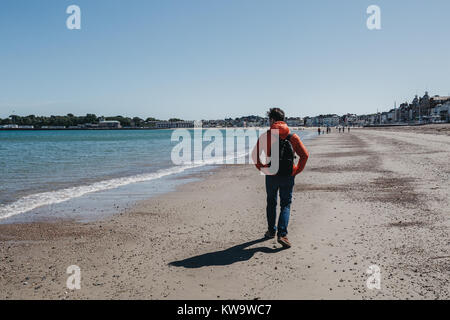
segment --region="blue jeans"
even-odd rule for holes
[[[288,233],[287,229],[290,215],[290,207],[292,200],[292,194],[294,185],[295,177],[290,176],[286,177],[278,176],[273,176],[267,175],[266,178],[267,206],[266,211],[269,231],[273,232],[277,232],[276,221],[276,210],[277,206],[278,190],[280,194],[280,215],[278,221],[278,236],[285,237]]]

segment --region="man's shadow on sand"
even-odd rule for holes
[[[261,247],[246,249],[247,247],[269,240],[266,238],[260,238],[262,239],[255,240],[238,245],[225,250],[208,253],[196,256],[182,260],[169,263],[170,266],[189,268],[199,268],[209,266],[223,266],[232,264],[238,262],[250,260],[256,252],[261,252],[269,254],[275,253],[285,250],[282,247],[273,249],[265,247]]]

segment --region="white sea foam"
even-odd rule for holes
[[[62,189],[54,191],[32,194],[21,198],[15,202],[5,205],[0,205],[0,220],[24,213],[43,206],[57,204],[71,199],[80,197],[86,194],[113,189],[134,183],[149,181],[161,178],[165,176],[181,173],[189,169],[197,168],[206,165],[217,164],[217,161],[213,159],[207,159],[200,161],[186,164],[181,166],[177,166],[157,171],[153,173],[143,174],[101,181],[96,182],[92,184]],[[239,158],[244,156],[247,154],[241,154],[236,157]]]
[[[153,173],[143,174],[101,181],[96,182],[92,184],[67,188],[54,191],[32,194],[21,198],[15,202],[5,205],[0,205],[0,220],[33,210],[34,209],[42,206],[56,204],[75,198],[80,197],[86,194],[95,192],[107,190],[116,188],[134,183],[143,182],[157,179],[166,176],[183,172],[189,169],[199,167],[205,164],[192,164],[190,165],[178,166],[167,169],[164,169]]]
[[[86,194],[112,189],[128,185],[134,183],[149,181],[161,178],[165,176],[181,173],[189,169],[200,167],[205,165],[229,163],[232,158],[240,159],[248,156],[248,150],[246,152],[230,156],[219,162],[217,158],[207,158],[198,162],[190,163],[161,170],[156,172],[106,180],[96,182],[92,184],[73,187],[53,191],[37,193],[25,196],[9,204],[0,204],[0,220],[30,211],[43,206],[61,203],[71,199],[80,197]],[[304,138],[309,138],[309,135]]]

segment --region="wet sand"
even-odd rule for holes
[[[266,229],[264,178],[251,166],[228,166],[202,176],[203,180],[181,186],[176,191],[144,201],[131,210],[102,221],[88,223],[66,222],[0,225],[0,299],[313,299],[450,299],[450,183],[450,139],[446,131],[424,132],[419,129],[355,129],[345,134],[333,132],[306,143],[311,155],[305,171],[297,177],[289,227],[289,238],[294,246],[285,251],[273,240],[261,239]],[[72,291],[66,288],[66,268],[77,264],[81,269],[81,289]],[[381,290],[370,290],[366,287],[367,267],[377,264],[381,271]]]

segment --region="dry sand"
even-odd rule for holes
[[[424,132],[397,128],[385,130],[356,129],[344,134],[332,133],[307,142],[311,157],[304,172],[297,177],[288,235],[294,246],[285,251],[273,240],[260,239],[266,230],[264,178],[251,166],[229,166],[205,175],[202,181],[186,184],[174,192],[144,201],[132,210],[95,223],[60,222],[40,224],[0,225],[0,299],[126,299],[433,299],[450,299],[450,214],[449,209],[450,139],[446,132]],[[81,290],[70,291],[66,287],[66,267],[78,264],[82,273]],[[367,268],[374,264],[381,268],[381,290],[369,290],[366,286]]]

